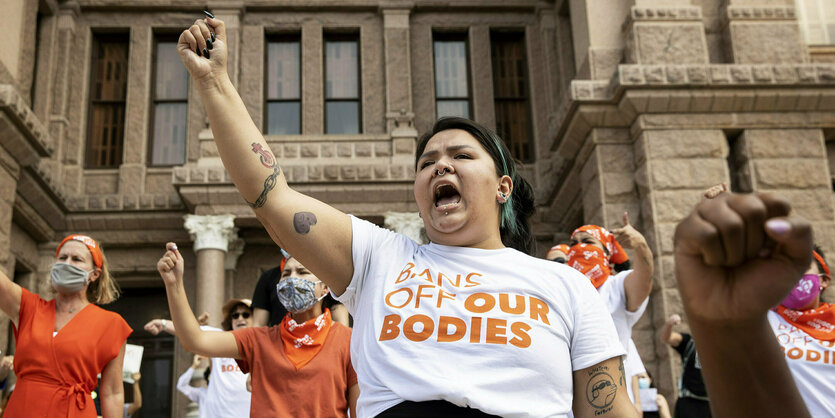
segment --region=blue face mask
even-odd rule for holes
[[[642,378],[638,378],[638,381],[639,389],[646,389],[650,388],[650,379],[645,377],[640,377]]]
[[[319,298],[315,297],[315,286],[320,282],[314,282],[296,277],[287,277],[279,282],[276,286],[278,299],[287,310],[292,313],[298,313],[306,311],[312,308],[315,304],[326,296],[326,294]]]
[[[88,272],[76,266],[66,263],[55,263],[52,267],[50,275],[51,275],[53,288],[59,293],[68,294],[76,293],[84,289],[89,282],[89,276],[94,270]]]

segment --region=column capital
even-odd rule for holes
[[[245,243],[243,239],[232,237],[234,238],[229,240],[228,250],[226,254],[225,263],[225,270],[235,270],[236,268],[239,257],[241,256],[244,250]]]
[[[188,214],[184,216],[184,226],[189,233],[194,243],[193,247],[195,252],[205,249],[216,249],[227,252],[229,248],[229,243],[237,238],[237,228],[234,227],[234,215],[196,215]]]
[[[424,224],[418,213],[410,212],[387,212],[383,214],[384,216],[384,225],[385,227],[410,238],[419,244],[423,244],[427,242],[423,228]]]

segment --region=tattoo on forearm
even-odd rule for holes
[[[281,172],[280,168],[272,154],[263,148],[262,144],[253,141],[252,146],[252,151],[260,156],[261,165],[274,170],[264,181],[264,187],[258,198],[253,202],[246,201],[253,209],[263,207],[266,202],[268,193],[274,188],[277,182],[277,178]]]
[[[617,395],[618,387],[617,381],[612,377],[607,366],[599,366],[589,371],[590,378],[586,387],[586,394],[588,403],[596,409],[595,415],[600,415],[612,410],[612,406]],[[623,382],[622,363],[622,359],[619,368],[621,372],[621,382]]]
[[[308,212],[299,212],[294,215],[293,223],[296,232],[303,235],[309,233],[312,225],[317,224],[317,219],[314,213]]]

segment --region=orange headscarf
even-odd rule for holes
[[[609,263],[603,250],[596,246],[588,244],[577,244],[571,248],[567,254],[568,258],[567,265],[579,271],[589,278],[596,289],[600,288],[610,276],[610,270]]]
[[[595,225],[585,225],[578,228],[571,234],[572,239],[577,232],[586,232],[598,239],[605,247],[609,254],[608,259],[611,264],[621,264],[629,260],[629,257],[621,246],[616,240],[614,234],[602,227]]]
[[[317,317],[300,324],[293,320],[289,312],[285,317],[280,324],[281,328],[280,334],[282,339],[284,352],[287,357],[294,365],[297,370],[301,369],[315,357],[322,348],[333,322],[330,313],[329,309],[325,308],[323,313]]]
[[[65,243],[71,240],[83,243],[90,251],[95,266],[102,269],[103,261],[103,254],[97,242],[90,237],[85,235],[74,234],[68,236],[62,240],[56,250],[56,258]]]
[[[566,244],[559,244],[550,248],[548,252],[555,251],[560,251],[566,254],[570,251],[570,247]]]

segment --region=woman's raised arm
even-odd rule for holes
[[[177,336],[187,351],[209,357],[223,357],[240,359],[240,355],[235,338],[231,332],[202,331],[188,303],[182,280],[184,269],[184,261],[175,244],[170,242],[166,244],[167,251],[158,262],[157,267],[160,274],[164,281],[171,315],[177,331]]]
[[[351,222],[347,215],[317,200],[294,191],[287,184],[283,171],[266,141],[252,120],[227,74],[227,50],[225,25],[220,19],[208,18],[197,22],[179,36],[178,54],[194,80],[207,113],[218,150],[225,167],[240,193],[249,204],[274,241],[308,267],[337,294],[341,294],[348,285],[353,274],[351,250]]]
[[[5,314],[9,316],[14,325],[18,326],[19,313],[22,294],[21,287],[12,281],[0,270],[0,308]]]

